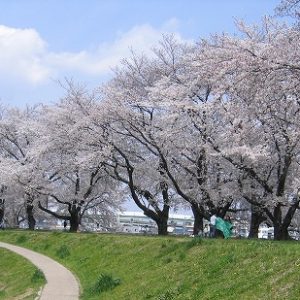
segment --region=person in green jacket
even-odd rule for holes
[[[226,221],[219,217],[217,217],[216,220],[216,229],[220,230],[223,233],[224,237],[224,238],[228,238],[232,236],[232,224],[228,221]]]

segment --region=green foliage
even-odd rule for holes
[[[62,245],[57,249],[56,254],[56,256],[60,258],[61,259],[63,259],[69,256],[70,256],[70,252],[68,246],[64,245]],[[45,250],[47,250],[46,248]]]
[[[40,282],[41,283],[45,282],[45,278],[44,274],[40,269],[36,269],[34,273],[31,278],[31,282],[36,283]]]
[[[16,243],[19,244],[25,243],[28,239],[28,238],[25,234],[21,234],[23,235],[20,235],[17,239]]]
[[[121,283],[121,280],[118,278],[113,278],[112,275],[104,273],[102,273],[94,284],[92,288],[90,289],[90,293],[98,295],[106,291],[114,289],[117,286]]]

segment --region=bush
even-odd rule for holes
[[[41,282],[45,281],[45,277],[43,272],[39,269],[36,269],[34,273],[31,278],[31,282],[34,283]]]
[[[102,273],[91,289],[91,293],[94,294],[99,294],[106,291],[114,289],[117,286],[121,283],[121,280],[118,278],[113,278],[112,275],[108,274]]]

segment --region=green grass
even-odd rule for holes
[[[28,261],[24,258],[5,249],[1,248],[0,249],[0,299],[6,299],[4,300],[15,299],[35,299],[39,290],[41,286],[45,284],[45,279],[43,273]]]
[[[135,300],[150,299],[155,300],[222,299],[265,300],[300,299],[300,245],[296,242],[279,242],[263,240],[237,240],[207,239],[167,237],[153,237],[125,235],[93,234],[54,232],[42,232],[2,231],[0,235],[0,240],[18,244],[46,254],[65,265],[76,274],[80,281],[82,289],[82,299],[127,300]]]

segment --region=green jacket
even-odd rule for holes
[[[224,238],[228,238],[232,236],[232,231],[231,233],[232,225],[230,222],[226,221],[219,217],[217,217],[216,222],[216,229],[220,230],[223,233],[224,237]]]

